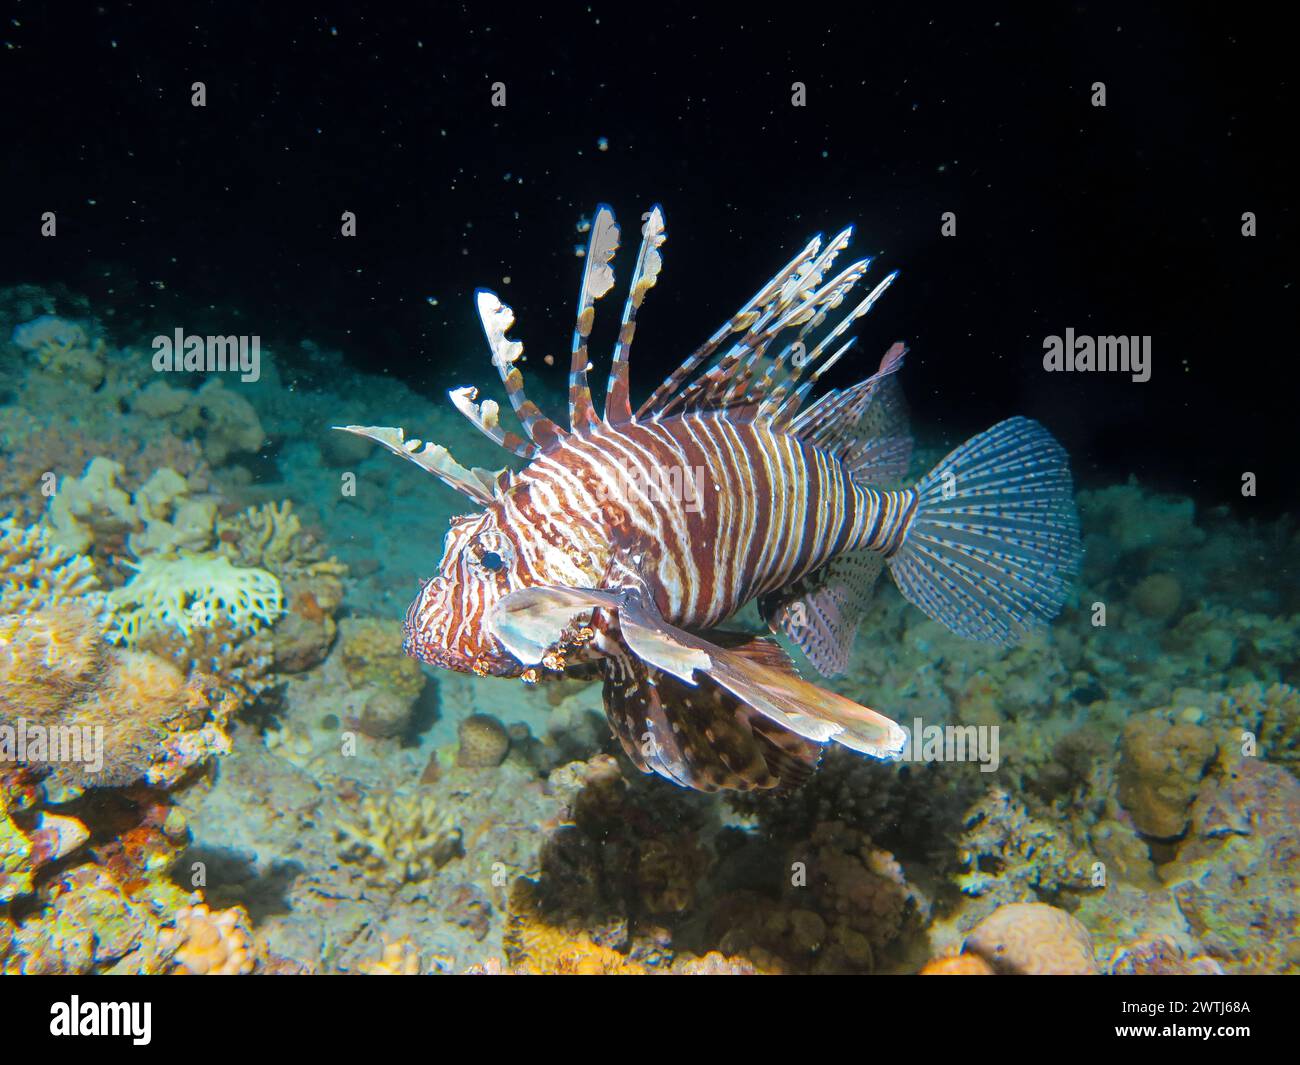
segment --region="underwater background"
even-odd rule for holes
[[[1295,210],[1276,144],[1292,107],[1275,36],[1234,10],[1212,18],[1091,5],[934,14],[887,9],[735,20],[670,6],[634,14],[596,3],[556,14],[434,5],[418,17],[203,8],[144,16],[106,2],[73,20],[36,6],[0,25],[3,131],[0,281],[0,972],[534,973],[1297,972],[1300,962],[1300,593],[1294,433]],[[535,685],[429,669],[402,653],[402,618],[465,503],[437,481],[334,425],[392,425],[451,447],[464,466],[499,467],[501,451],[467,427],[445,392],[494,377],[472,302],[488,286],[515,308],[531,397],[557,419],[567,407],[567,350],[587,228],[600,201],[630,223],[662,203],[669,227],[663,274],[639,321],[631,385],[638,401],[815,233],[855,226],[855,249],[901,277],[856,329],[861,348],[826,378],[838,388],[868,376],[889,344],[904,339],[917,476],[971,434],[1016,413],[1042,421],[1069,452],[1086,554],[1070,603],[1051,626],[1008,651],[957,638],[881,582],[847,672],[827,685],[902,722],[996,728],[999,758],[878,763],[832,747],[808,784],[774,795],[698,794],[636,771],[609,735],[598,682],[569,679]],[[1049,338],[1067,335],[1146,337],[1150,375],[1046,367]],[[159,370],[155,337],[255,336],[257,372]],[[97,779],[19,744],[33,729],[102,728],[105,762]],[[591,341],[597,381],[617,334],[607,312]]]

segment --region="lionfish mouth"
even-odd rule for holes
[[[407,628],[405,632],[402,647],[405,654],[427,664],[452,671],[480,676],[518,677],[525,671],[525,667],[508,653],[495,654],[487,652],[471,655],[432,644]]]

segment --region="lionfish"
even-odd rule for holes
[[[644,215],[640,246],[613,353],[602,417],[597,414],[587,379],[595,303],[614,287],[612,261],[621,236],[612,211],[602,204],[592,221],[572,345],[567,431],[526,397],[519,367],[523,344],[507,336],[515,316],[490,290],[475,293],[491,356],[525,435],[501,427],[499,406],[470,387],[450,391],[451,401],[480,431],[527,464],[519,472],[464,468],[442,446],[407,438],[399,427],[344,426],[417,464],[484,509],[452,520],[438,575],[424,583],[404,619],[404,651],[439,668],[533,681],[564,672],[603,674],[604,704],[613,733],[637,768],[701,791],[788,788],[806,780],[830,741],[886,761],[900,757],[908,737],[890,718],[802,678],[782,645],[769,636],[716,628],[752,599],[773,634],[785,634],[823,676],[841,674],[881,569],[887,566],[903,596],[950,631],[975,640],[1009,645],[1060,610],[1082,554],[1066,453],[1041,425],[1020,416],[1003,421],[954,450],[918,482],[902,488],[913,448],[897,377],[906,348],[890,346],[874,376],[806,403],[812,387],[854,344],[845,334],[877,301],[898,275],[891,272],[830,328],[824,326],[870,269],[867,258],[829,276],[852,231],[811,241],[633,411],[629,386],[629,353],[641,304],[660,276],[666,231],[659,206]]]

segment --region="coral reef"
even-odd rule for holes
[[[234,567],[225,556],[214,554],[197,555],[184,552],[172,558],[150,556],[130,565],[135,572],[127,584],[109,593],[108,601],[113,617],[108,631],[111,640],[132,647],[144,636],[173,628],[188,638],[196,628],[211,628],[222,620],[236,633],[251,633],[274,623],[283,613],[283,594],[277,578],[262,569]]]
[[[1118,974],[1297,971],[1297,782],[1300,758],[1300,588],[1294,578],[1296,523],[1241,517],[1133,482],[1078,493],[1087,554],[1076,598],[1053,627],[1008,650],[959,640],[881,584],[839,689],[902,722],[998,729],[996,761],[875,763],[835,748],[802,788],[747,796],[690,796],[641,778],[611,745],[598,685],[579,675],[539,688],[427,671],[402,653],[401,613],[417,580],[430,575],[448,503],[328,424],[396,419],[450,432],[426,401],[393,378],[357,377],[342,355],[305,342],[265,361],[259,382],[153,372],[144,338],[117,346],[84,298],[29,286],[0,293],[0,813],[0,969],[6,972],[733,973],[1098,971]],[[102,729],[105,768],[96,776],[26,744],[15,761],[22,726]]]

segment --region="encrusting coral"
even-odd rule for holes
[[[1172,838],[1182,835],[1188,824],[1189,810],[1203,776],[1218,750],[1212,733],[1183,714],[1170,711],[1153,710],[1132,717],[1124,726],[1118,772],[1118,798],[1140,832],[1156,838]]]
[[[978,924],[966,938],[964,951],[977,955],[998,973],[1024,975],[1085,975],[1098,973],[1090,935],[1082,923],[1065,911],[1040,903],[1013,903],[1001,907]]]
[[[117,786],[139,781],[167,787],[210,756],[230,750],[225,725],[231,708],[214,699],[210,679],[200,675],[186,675],[169,662],[149,653],[111,648],[103,642],[94,619],[77,605],[65,604],[28,614],[0,616],[0,745],[25,749],[17,758],[34,764],[49,764],[50,777],[66,787]]]

